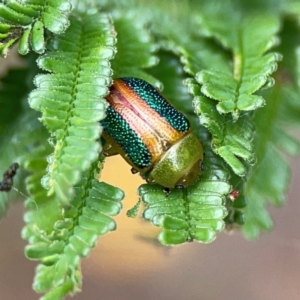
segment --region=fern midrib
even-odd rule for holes
[[[92,182],[94,178],[95,180],[95,175],[94,177],[96,167],[98,162],[94,162],[96,163],[93,163],[89,173],[88,174],[87,180],[86,184],[83,189],[83,196],[81,197],[82,203],[81,201],[81,205],[78,209],[78,214],[70,235],[69,234],[69,238],[73,235],[74,231],[74,228],[79,225],[79,217],[83,215],[83,209],[86,205],[86,200],[89,196],[89,194],[92,188]]]
[[[237,85],[235,91],[236,96],[235,99],[235,107],[238,100],[239,95],[239,91],[242,84],[242,79],[244,74],[245,62],[244,50],[243,37],[243,32],[240,27],[237,30],[238,45],[238,49],[234,51],[233,64],[233,74],[234,78],[237,82]]]
[[[74,73],[74,78],[71,90],[71,95],[72,95],[69,108],[67,112],[67,116],[65,124],[66,124],[64,130],[63,129],[64,134],[62,134],[62,137],[56,145],[54,151],[55,151],[54,155],[57,159],[58,161],[64,155],[64,151],[58,151],[67,145],[66,139],[69,135],[69,131],[68,128],[70,127],[71,123],[70,119],[74,116],[72,112],[75,107],[76,98],[77,92],[76,88],[78,83],[79,73],[80,67],[82,60],[83,47],[85,46],[84,39],[84,23],[80,22],[82,30],[81,31],[81,35],[79,39],[80,41],[80,48],[78,52],[78,59],[76,59],[77,63],[76,70]],[[59,164],[57,164],[57,165],[54,169],[54,170],[58,168]],[[57,146],[60,145],[59,147]]]

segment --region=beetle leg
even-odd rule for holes
[[[103,152],[104,156],[109,157],[107,156],[111,156],[118,155],[119,154],[116,149],[111,146],[110,144],[106,143],[104,147]]]
[[[165,192],[166,196],[167,197],[168,197],[171,191],[171,189],[167,187],[166,187],[162,190]]]
[[[131,169],[131,173],[134,174],[138,173],[138,169],[137,171],[136,169],[132,167]]]

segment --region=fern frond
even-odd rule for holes
[[[28,154],[22,157],[23,164],[27,171],[34,173],[26,178],[26,187],[30,196],[25,203],[25,207],[29,210],[24,214],[24,219],[27,224],[22,231],[22,237],[32,243],[43,242],[46,238],[48,234],[49,236],[56,221],[61,218],[62,210],[58,200],[52,196],[48,198],[47,191],[41,185],[41,181],[46,172],[45,170],[47,165],[47,157],[51,152],[51,147],[48,143],[44,143]]]
[[[109,217],[118,214],[122,206],[119,201],[123,199],[123,192],[113,187],[103,183],[100,183],[95,179],[88,181],[88,186],[82,185],[78,191],[82,194],[70,204],[75,206],[72,206],[64,212],[63,220],[58,220],[55,224],[55,232],[56,241],[51,241],[40,243],[27,247],[26,253],[32,259],[42,259],[43,265],[38,266],[34,286],[35,290],[39,292],[45,292],[51,290],[46,294],[45,299],[52,299],[53,295],[65,290],[65,294],[71,292],[75,292],[79,290],[81,285],[80,262],[80,258],[87,256],[98,240],[99,235],[102,235],[116,228],[115,222]],[[53,277],[49,278],[50,273]]]
[[[71,18],[72,23],[64,35],[59,36],[53,43],[56,51],[52,51],[39,58],[38,63],[39,67],[52,73],[39,75],[35,79],[36,89],[29,95],[29,102],[32,108],[42,112],[42,121],[53,136],[54,152],[49,159],[48,173],[43,182],[49,190],[49,194],[55,193],[62,202],[68,203],[74,194],[72,186],[76,184],[80,179],[81,172],[87,170],[93,161],[97,159],[100,148],[99,138],[101,131],[99,122],[105,115],[106,102],[104,98],[108,92],[108,87],[111,83],[111,72],[109,60],[113,57],[115,50],[114,46],[115,40],[113,27],[110,20],[106,15],[95,13]]]
[[[217,46],[215,42],[210,39],[202,37],[198,34],[190,34],[182,35],[175,35],[177,36],[168,35],[167,40],[162,40],[161,45],[163,48],[173,52],[180,57],[181,63],[183,67],[185,72],[195,78],[199,70],[208,69],[218,70],[222,72],[226,72],[230,73],[231,69],[231,65],[230,61],[226,52],[225,52]]]
[[[300,113],[300,104],[299,100],[300,96],[300,55],[299,44],[297,38],[299,35],[299,28],[293,20],[286,20],[281,35],[282,43],[278,50],[284,55],[282,65],[277,74],[277,85],[273,90],[266,93],[267,105],[264,109],[256,113],[255,118],[257,136],[255,145],[258,161],[249,174],[249,179],[245,187],[245,195],[249,204],[245,210],[245,224],[243,228],[245,236],[252,239],[258,237],[261,231],[270,230],[273,223],[265,207],[268,202],[277,205],[282,204],[285,198],[285,193],[289,182],[291,169],[284,156],[283,153],[287,153],[293,155],[299,153],[300,147],[299,139],[294,138],[290,133],[290,129],[294,127],[300,127],[299,117]],[[294,17],[297,10],[293,11]]]
[[[242,227],[246,237],[253,239],[258,237],[261,230],[270,230],[272,226],[272,221],[265,207],[267,201],[275,205],[281,205],[285,198],[285,194],[290,178],[291,168],[282,153],[283,151],[292,155],[299,153],[300,149],[300,144],[299,140],[291,136],[289,132],[290,125],[300,127],[299,114],[300,116],[300,105],[299,101],[300,93],[300,86],[298,80],[298,86],[292,82],[283,86],[279,85],[266,95],[267,102],[271,102],[261,111],[257,112],[255,117],[256,129],[256,138],[255,149],[257,154],[258,162],[252,169],[245,187],[245,195],[248,201],[248,205],[245,211],[245,225]],[[296,74],[300,64],[300,47],[296,51]]]
[[[146,28],[145,20],[143,21],[137,21],[134,14],[125,14],[115,20],[114,24],[117,35],[117,52],[113,61],[112,62],[112,68],[114,72],[114,78],[127,77],[135,77],[143,79],[160,88],[160,83],[153,77],[143,70],[151,67],[157,64],[158,60],[154,53],[158,46],[153,42],[149,32]]]
[[[46,190],[41,187],[40,180],[45,172],[46,158],[48,149],[40,149],[34,153],[28,156],[28,169],[35,172],[28,179],[27,184],[31,197],[26,201],[26,205],[29,210],[25,216],[26,225],[23,231],[23,238],[28,239],[30,244],[26,248],[25,253],[28,258],[42,261],[37,270],[34,285],[34,289],[38,292],[47,294],[41,299],[61,299],[69,293],[73,293],[80,290],[81,282],[80,259],[87,256],[97,241],[98,237],[116,228],[115,221],[109,217],[118,214],[122,207],[121,201],[125,194],[118,189],[95,179],[97,167],[97,163],[93,164],[89,171],[79,184],[75,187],[76,195],[70,203],[69,207],[62,208],[59,201],[53,195],[49,197]]]
[[[243,176],[247,173],[247,166],[239,158],[243,159],[250,163],[255,163],[255,158],[252,141],[253,139],[253,126],[250,115],[245,115],[233,124],[231,117],[227,115],[220,115],[216,108],[212,100],[201,95],[198,84],[192,79],[189,79],[185,82],[188,87],[190,92],[194,97],[194,105],[197,116],[199,114],[200,123],[208,129],[212,135],[212,139],[211,143],[213,151],[224,159],[236,174]]]
[[[247,164],[252,164],[256,161],[253,145],[253,139],[254,127],[250,113],[243,113],[242,118],[234,124],[240,113],[241,107],[236,106],[232,111],[225,111],[221,112],[232,112],[234,118],[221,114],[217,107],[224,104],[228,108],[232,103],[230,94],[234,95],[236,103],[242,103],[237,100],[254,98],[262,99],[260,95],[251,95],[260,88],[265,87],[272,81],[269,77],[270,73],[276,69],[276,62],[279,58],[279,54],[263,54],[272,46],[266,44],[266,37],[275,39],[274,35],[279,26],[276,17],[270,16],[269,29],[259,31],[256,26],[249,26],[256,20],[253,16],[245,18],[243,25],[232,26],[237,32],[228,31],[224,36],[220,33],[223,26],[216,15],[206,15],[201,24],[205,23],[205,31],[211,30],[210,34],[226,41],[222,43],[226,46],[230,44],[234,57],[233,71],[228,54],[210,39],[202,37],[192,31],[185,34],[177,28],[176,33],[172,33],[170,24],[159,32],[163,47],[172,51],[179,56],[185,71],[199,81],[200,75],[206,74],[207,85],[211,86],[213,93],[221,93],[224,101],[219,103],[215,109],[216,102],[210,98],[215,98],[203,91],[206,87],[192,79],[185,81],[194,99],[194,104],[201,123],[212,133],[212,149],[219,155],[231,166],[235,173],[241,176],[245,176],[247,172]],[[252,27],[256,34],[262,34],[257,41],[262,45],[252,47],[249,35]],[[238,32],[245,40],[238,44],[236,40]],[[213,77],[220,77],[220,74],[226,74],[228,80]],[[262,81],[259,87],[253,78],[257,78]],[[227,84],[230,80],[235,81],[236,87]],[[249,87],[251,84],[257,87],[250,91]],[[242,63],[238,63],[238,56]],[[239,22],[233,18],[233,22]],[[193,13],[199,14],[197,10]],[[220,27],[210,27],[207,25]],[[208,71],[199,71],[205,69]],[[209,97],[203,97],[203,94]]]
[[[221,11],[210,16],[206,15],[201,18],[201,26],[228,49],[232,52],[233,58],[233,69],[231,73],[216,71],[212,69],[200,71],[196,76],[196,80],[201,84],[201,92],[208,97],[218,101],[217,107],[218,113],[231,113],[235,121],[239,116],[241,111],[245,111],[254,110],[266,104],[264,100],[260,95],[253,94],[263,87],[273,85],[273,80],[269,77],[277,69],[277,61],[281,59],[281,55],[274,53],[267,53],[277,42],[276,34],[279,29],[279,21],[277,16],[266,11],[264,15],[254,14],[255,15],[242,16],[232,13],[233,17],[228,20],[228,10],[225,14]],[[229,26],[224,26],[225,23],[231,22]]]
[[[286,99],[276,88],[273,93],[270,93],[266,99],[273,102],[255,116],[255,120],[257,125],[256,130],[256,149],[258,161],[251,171],[245,189],[245,194],[248,201],[248,205],[245,211],[246,222],[243,228],[247,237],[254,238],[258,236],[260,230],[269,230],[272,226],[272,222],[265,208],[265,199],[267,198],[276,205],[281,204],[285,197],[284,195],[290,176],[290,168],[287,163],[282,157],[278,148],[276,139],[278,135],[277,130],[282,130],[278,125],[278,112],[281,105],[285,105]]]
[[[43,53],[45,50],[45,43],[44,28],[55,34],[60,34],[64,32],[69,25],[68,14],[71,12],[72,6],[70,1],[62,0],[53,1],[31,0],[24,1],[10,0],[5,3],[6,4],[0,3],[0,55],[6,56],[10,47],[17,41],[20,40],[19,49],[20,54],[27,54],[29,51],[29,45],[31,46],[32,50],[38,53]]]
[[[203,28],[199,29],[199,23],[194,20],[199,20],[199,13],[202,9],[202,5],[188,5],[185,0],[179,2],[170,2],[160,3],[155,7],[151,7],[148,12],[151,16],[149,22],[151,22],[151,30],[154,32],[157,42],[162,49],[172,52],[177,56],[179,56],[181,64],[185,72],[193,77],[195,77],[198,72],[204,69],[212,69],[230,73],[232,68],[229,55],[213,40],[203,35]]]

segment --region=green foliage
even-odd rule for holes
[[[24,68],[20,68],[18,69],[13,69],[8,72],[6,76],[1,79],[0,94],[0,103],[1,107],[0,116],[0,138],[4,138],[3,137],[10,124],[12,124],[17,118],[22,109],[22,100],[28,92],[28,88],[24,79],[28,74],[28,70]],[[12,101],[12,105],[8,105],[8,101]],[[16,84],[18,85],[18,89],[15,88]]]
[[[32,108],[42,112],[42,121],[51,134],[55,151],[49,159],[48,172],[43,179],[43,183],[48,190],[49,194],[55,193],[64,203],[68,203],[74,194],[72,186],[80,180],[81,172],[87,170],[92,162],[97,159],[100,149],[99,138],[101,131],[99,120],[104,119],[106,104],[104,97],[108,92],[108,87],[111,83],[111,70],[109,66],[109,60],[113,57],[115,40],[112,25],[107,16],[95,13],[72,17],[72,23],[66,33],[52,40],[53,50],[42,56],[38,60],[39,67],[53,73],[39,75],[35,78],[36,90],[32,91],[29,97],[29,103]]]
[[[234,123],[231,117],[227,115],[225,116],[219,114],[212,100],[201,95],[199,86],[193,79],[190,79],[185,82],[189,88],[190,93],[194,96],[194,104],[196,112],[199,116],[201,124],[209,130],[213,136],[212,143],[212,149],[225,160],[235,173],[241,176],[245,175],[247,171],[245,164],[238,159],[239,156],[250,163],[255,163],[255,157],[252,143],[253,137],[253,125],[251,121],[251,117],[247,114]]]
[[[73,293],[81,289],[80,258],[86,257],[97,242],[98,237],[116,228],[115,221],[109,217],[119,213],[122,207],[120,202],[125,194],[119,189],[97,180],[99,170],[96,163],[84,174],[80,183],[74,187],[76,194],[68,207],[62,208],[59,200],[53,196],[47,196],[47,191],[39,184],[45,173],[45,167],[47,163],[46,157],[51,153],[51,146],[37,148],[38,149],[24,157],[26,168],[33,173],[27,180],[27,188],[30,196],[25,203],[28,211],[25,215],[26,225],[22,233],[23,238],[28,240],[29,244],[25,250],[25,255],[30,259],[42,262],[37,269],[33,287],[38,292],[47,294],[41,299],[60,299],[69,293]]]
[[[227,67],[220,69],[220,60],[222,59],[221,67],[226,64],[224,56],[219,55],[217,60],[210,59],[209,70],[202,70],[195,74],[195,78],[187,81],[190,91],[195,96],[195,105],[199,115],[201,124],[208,128],[213,137],[212,148],[218,154],[229,164],[235,173],[241,176],[246,175],[247,168],[241,159],[252,165],[255,161],[252,141],[254,132],[250,114],[244,114],[239,119],[240,111],[253,110],[265,104],[261,95],[251,95],[262,87],[270,86],[273,81],[268,77],[276,68],[280,55],[275,53],[263,54],[275,44],[276,39],[274,35],[279,28],[278,19],[273,15],[255,16],[251,15],[246,18],[235,15],[230,20],[230,26],[226,29],[223,24],[227,18],[221,5],[212,18],[206,17],[201,23],[209,34],[216,39],[232,52],[232,62],[227,62]],[[223,114],[231,112],[232,117]],[[219,101],[216,106],[212,99]],[[209,67],[203,64],[203,68]],[[196,84],[195,79],[201,86]],[[232,70],[228,67],[232,65]],[[268,24],[268,26],[260,24]]]
[[[43,140],[45,131],[38,120],[38,114],[30,109],[29,108],[25,98],[29,90],[29,86],[23,79],[31,76],[27,68],[18,68],[16,69],[11,69],[0,81],[0,102],[1,106],[0,117],[0,150],[1,154],[0,158],[1,174],[14,162],[21,163],[21,156],[28,151],[30,151]],[[8,193],[0,193],[0,218],[4,215],[10,201],[14,200],[18,195],[15,190],[12,190]],[[24,180],[24,172],[18,169],[18,173],[14,180],[14,186],[24,191],[24,184],[22,184],[22,180]],[[31,135],[34,130],[35,135]]]
[[[261,231],[272,228],[272,221],[266,208],[267,203],[278,205],[283,203],[290,176],[290,167],[285,154],[299,154],[300,142],[290,134],[291,129],[300,125],[300,83],[299,4],[294,1],[196,1],[192,0],[174,1],[105,1],[72,1],[9,0],[0,2],[0,51],[2,56],[6,56],[10,47],[18,41],[20,54],[27,54],[31,48],[36,54],[36,62],[26,56],[27,68],[11,70],[1,79],[0,92],[0,164],[3,171],[14,161],[22,166],[15,185],[23,194],[29,195],[26,200],[25,226],[21,236],[28,241],[25,251],[27,258],[39,261],[33,286],[36,291],[45,295],[41,299],[61,299],[80,290],[82,278],[80,267],[81,259],[88,255],[100,236],[116,229],[116,222],[110,217],[120,213],[124,192],[99,180],[99,174],[104,165],[100,140],[102,129],[99,122],[105,118],[106,98],[113,78],[129,76],[141,78],[155,85],[172,104],[189,118],[193,131],[202,142],[205,154],[204,171],[195,185],[182,190],[174,189],[167,195],[160,186],[146,184],[139,187],[139,202],[127,213],[131,218],[137,215],[141,202],[144,209],[142,217],[161,228],[158,238],[163,245],[177,245],[192,241],[208,243],[214,240],[217,233],[224,229],[241,228],[247,238],[257,238]],[[0,193],[0,216],[4,215],[8,205],[19,193]],[[275,48],[280,39],[281,45]]]
[[[286,160],[281,155],[282,150],[291,154],[299,153],[299,142],[294,138],[292,138],[282,125],[287,117],[278,115],[281,106],[290,106],[291,102],[299,101],[289,95],[291,91],[275,89],[269,93],[265,97],[267,101],[272,101],[272,105],[266,106],[265,110],[256,114],[255,119],[257,126],[255,151],[256,150],[258,160],[256,165],[252,168],[245,186],[245,194],[248,200],[248,204],[245,213],[246,222],[243,228],[246,236],[250,238],[257,238],[261,230],[269,230],[272,226],[272,222],[267,211],[264,206],[266,200],[276,205],[282,204],[285,198],[285,193],[290,177],[290,167]],[[297,113],[300,114],[300,104],[297,108]],[[268,126],[272,121],[272,127]]]
[[[20,1],[14,0],[9,0],[4,4],[0,2],[0,55],[6,57],[9,49],[15,42],[20,41],[19,46],[19,50],[20,54],[28,54],[30,46],[37,53],[43,53],[45,49],[46,38],[44,32],[46,29],[55,34],[60,34],[64,32],[69,25],[68,15],[72,8],[71,2],[62,0],[49,1],[35,0]]]
[[[157,63],[157,57],[152,53],[156,50],[156,46],[151,39],[149,32],[145,27],[145,22],[139,21],[137,22],[134,15],[124,15],[121,17],[117,18],[114,22],[115,29],[117,33],[117,44],[116,46],[118,50],[114,59],[112,62],[112,68],[114,72],[114,78],[127,77],[134,77],[141,78],[149,82],[153,85],[159,87],[160,83],[154,78],[144,71],[143,69],[151,67]]]
[[[265,104],[264,99],[259,95],[252,95],[264,86],[269,86],[274,83],[268,76],[275,71],[277,66],[276,62],[280,59],[280,55],[276,53],[272,53],[264,54],[269,50],[277,43],[276,34],[279,29],[279,21],[275,14],[254,15],[235,17],[228,19],[228,15],[223,14],[224,10],[216,14],[213,23],[211,18],[202,19],[201,25],[206,29],[209,34],[215,38],[229,50],[232,52],[233,66],[231,73],[209,70],[204,70],[197,73],[196,79],[201,85],[201,92],[206,96],[220,102],[215,106],[220,114],[228,113],[232,113],[234,121],[239,117],[240,111],[247,111],[257,109]],[[227,27],[224,27],[225,20],[231,24]],[[216,23],[215,19],[219,20]]]

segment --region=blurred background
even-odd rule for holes
[[[126,193],[126,197],[123,201],[124,209],[116,219],[118,226],[116,231],[100,238],[96,247],[88,258],[83,260],[83,291],[72,298],[78,300],[132,300],[137,299],[150,300],[154,299],[191,300],[197,299],[210,300],[280,300],[285,299],[300,300],[300,240],[299,225],[300,205],[298,200],[300,176],[300,159],[293,159],[292,164],[294,169],[286,203],[282,208],[269,207],[274,223],[274,229],[269,233],[262,235],[258,241],[247,242],[239,232],[221,233],[213,243],[206,245],[195,243],[188,244],[178,247],[163,247],[153,239],[158,232],[155,227],[140,219],[129,219],[125,212],[137,202],[136,190],[142,182],[138,175],[131,175],[129,166],[120,158],[108,159],[102,178],[106,182],[121,187]],[[0,223],[0,300],[34,300],[40,298],[31,289],[36,264],[27,260],[22,253],[26,243],[20,238],[20,232],[24,224],[22,218],[24,212],[23,203],[18,203],[10,207],[6,216]]]

